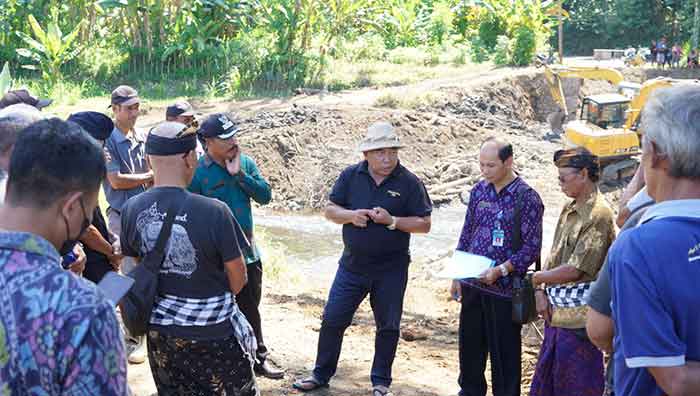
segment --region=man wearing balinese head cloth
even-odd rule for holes
[[[257,395],[258,391],[252,369],[252,365],[256,342],[252,329],[238,308],[234,297],[246,283],[246,270],[239,245],[246,243],[229,208],[222,202],[188,192],[186,188],[191,182],[197,163],[195,155],[196,137],[183,123],[165,122],[152,129],[146,140],[145,149],[154,172],[154,187],[143,193],[129,199],[122,208],[120,241],[124,256],[141,257],[153,249],[168,212],[175,211],[175,216],[165,250],[165,259],[160,267],[159,290],[151,316],[147,344],[149,359],[158,394]]]
[[[532,382],[530,396],[579,395],[601,395],[604,389],[603,356],[587,337],[585,331],[586,301],[592,283],[597,277],[609,248],[615,237],[614,215],[598,190],[597,185],[600,169],[598,158],[583,148],[556,151],[553,160],[558,170],[561,189],[572,201],[563,208],[558,221],[550,254],[543,271],[535,272],[532,283],[537,287],[536,295],[538,312],[545,320],[545,336]]]

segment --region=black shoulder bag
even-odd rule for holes
[[[537,319],[537,314],[535,296],[535,291],[532,282],[532,272],[529,271],[523,276],[513,273],[513,280],[512,305],[512,321],[522,325],[529,323]],[[520,206],[521,204],[517,196],[514,211],[514,225],[512,246],[514,252],[519,251],[522,247]],[[535,271],[541,270],[541,260],[539,254],[536,260]]]
[[[122,299],[119,305],[122,319],[131,336],[136,337],[142,336],[147,332],[153,307],[158,290],[158,281],[160,268],[165,258],[165,249],[170,236],[175,217],[183,207],[187,198],[184,198],[179,204],[175,204],[167,213],[157,239],[154,249],[146,253],[137,266],[127,276],[135,279],[132,287]]]

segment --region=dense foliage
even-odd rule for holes
[[[527,65],[536,51],[547,51],[549,42],[554,39],[558,1],[552,0],[55,0],[0,0],[0,62],[8,61],[14,74],[25,77],[41,77],[49,86],[65,79],[86,85],[109,86],[116,82],[139,80],[144,81],[191,80],[218,91],[232,93],[263,90],[282,91],[302,86],[325,86],[324,79],[336,60],[403,62],[420,59],[428,66],[440,62],[446,52],[457,49],[454,63],[464,63],[467,58],[479,62],[492,59],[498,64]],[[692,26],[691,0],[566,0],[563,5],[571,17],[566,20],[567,52],[588,53],[593,46],[620,46],[644,43],[661,34],[687,39]]]

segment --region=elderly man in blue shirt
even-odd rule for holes
[[[700,155],[700,85],[693,84],[660,90],[653,94],[644,109],[642,118],[643,150],[641,163],[649,195],[658,203],[646,211],[637,227],[621,234],[608,253],[608,268],[612,290],[612,311],[614,323],[615,395],[671,396],[700,394],[700,318],[697,313],[700,300],[697,285],[700,278]]]

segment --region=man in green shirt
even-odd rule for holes
[[[200,159],[191,184],[189,188],[192,192],[220,200],[228,205],[249,241],[250,246],[243,251],[247,268],[247,284],[236,297],[237,303],[253,328],[257,341],[255,372],[269,378],[278,379],[283,378],[284,372],[273,367],[267,360],[269,354],[263,340],[259,307],[262,294],[262,266],[259,253],[253,235],[253,222],[251,206],[251,199],[261,204],[267,204],[271,199],[271,189],[269,184],[261,175],[253,159],[241,152],[236,136],[240,129],[237,122],[225,114],[219,113],[209,116],[198,129],[198,136],[205,148],[206,154]]]

